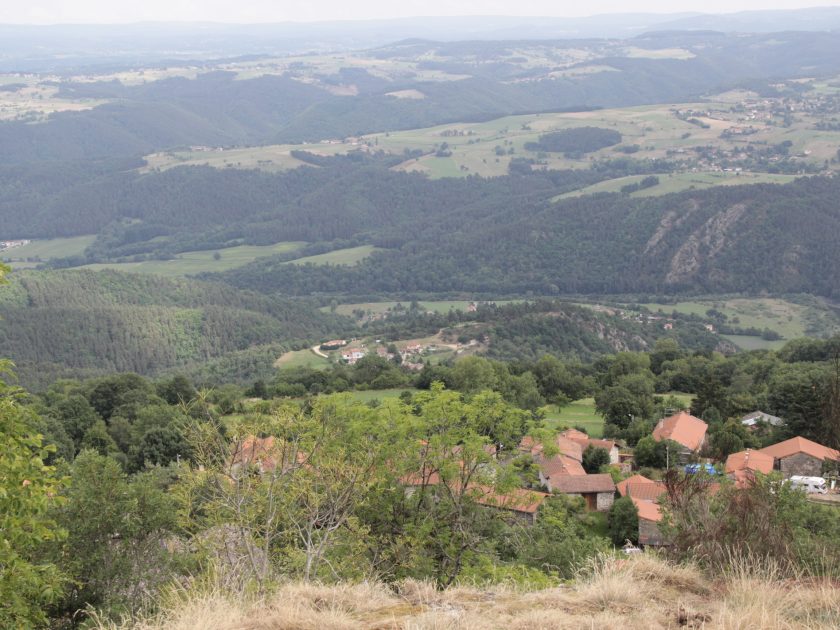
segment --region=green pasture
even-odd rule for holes
[[[330,366],[330,361],[317,355],[310,349],[294,351],[285,353],[278,358],[274,364],[275,367],[281,369],[303,367],[317,369],[325,369]]]
[[[604,421],[602,416],[596,413],[594,398],[586,398],[572,402],[557,411],[556,408],[546,415],[546,423],[548,427],[557,428],[561,426],[576,427],[583,427],[591,437],[600,438],[603,434]]]
[[[283,242],[267,246],[244,245],[216,250],[185,252],[170,260],[151,260],[139,262],[111,263],[98,263],[80,267],[94,270],[111,269],[129,272],[156,274],[171,277],[184,276],[208,272],[221,272],[243,266],[263,257],[292,252],[304,246],[305,242]],[[214,256],[219,253],[218,261]]]
[[[674,311],[687,314],[694,314],[705,317],[708,309],[715,309],[725,314],[730,324],[745,328],[771,329],[779,333],[787,340],[805,336],[806,320],[810,307],[775,298],[741,298],[713,299],[688,301],[665,305],[655,304],[644,304],[653,311],[660,310],[666,313]],[[768,342],[756,337],[737,336],[732,341],[744,349],[767,348],[778,348],[785,342]],[[733,322],[736,317],[738,322]]]
[[[294,264],[301,265],[306,264],[325,265],[329,264],[334,265],[355,265],[369,256],[379,249],[373,246],[365,245],[358,247],[336,250],[322,254],[304,257],[290,261],[288,264]]]
[[[80,255],[95,241],[96,235],[74,237],[43,240],[35,240],[24,246],[13,248],[7,251],[0,252],[0,259],[11,263],[12,268],[24,268],[34,266],[39,261],[44,261],[55,258],[61,258]],[[35,259],[34,263],[28,259]]]
[[[729,186],[768,183],[779,184],[785,184],[794,180],[797,176],[780,174],[744,172],[738,173],[710,172],[688,173],[658,174],[660,182],[658,185],[631,193],[630,197],[646,197],[657,196],[694,189],[702,189],[718,186]],[[642,175],[623,177],[609,180],[555,197],[552,201],[599,193],[619,193],[624,186],[638,183],[647,176]]]
[[[378,302],[343,304],[337,306],[336,313],[348,316],[352,316],[354,310],[361,310],[367,313],[380,314],[387,312],[397,306],[398,302],[408,309],[410,302],[384,301],[386,302]],[[438,313],[447,313],[450,309],[466,311],[472,301],[466,300],[442,300],[440,301],[422,301],[418,303],[422,309]],[[501,305],[521,302],[524,300],[498,300],[492,302]],[[331,307],[322,307],[320,310],[324,312],[329,312]]]

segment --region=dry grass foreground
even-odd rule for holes
[[[115,624],[100,623],[99,630],[320,630],[393,629],[416,630],[486,629],[644,629],[665,628],[744,629],[823,629],[840,627],[840,584],[819,580],[782,580],[772,569],[746,570],[743,565],[734,567],[727,576],[712,581],[693,567],[675,566],[648,554],[625,560],[604,560],[594,565],[574,585],[524,593],[497,587],[486,589],[459,587],[440,592],[427,583],[406,581],[397,592],[381,584],[363,584],[331,586],[295,583],[283,585],[266,600],[246,602],[221,592],[176,596],[170,608],[154,617]]]

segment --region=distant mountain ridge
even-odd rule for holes
[[[0,24],[0,71],[57,69],[76,66],[148,62],[153,60],[200,59],[259,54],[296,54],[313,51],[363,49],[411,38],[445,41],[472,40],[609,38],[631,38],[650,31],[671,30],[714,30],[731,33],[766,33],[791,30],[826,31],[840,29],[840,7],[815,7],[790,10],[749,11],[724,14],[678,12],[665,14],[649,13],[619,13],[570,18],[533,16],[488,16],[434,17],[302,23],[232,24],[206,23],[162,23],[43,25]]]

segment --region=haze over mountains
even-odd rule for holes
[[[330,22],[255,24],[183,23],[156,23],[89,25],[0,25],[0,71],[55,71],[88,65],[100,66],[171,60],[202,59],[248,55],[294,54],[368,48],[413,38],[439,41],[553,39],[631,38],[648,32],[706,30],[728,33],[764,33],[790,31],[831,31],[840,29],[840,7],[769,11],[751,11],[723,14],[685,13],[629,13],[598,15],[580,18],[471,16],[467,17],[428,17]]]

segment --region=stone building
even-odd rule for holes
[[[833,462],[840,462],[840,455],[838,451],[801,437],[795,437],[790,439],[762,449],[760,452],[773,457],[774,461],[774,469],[781,472],[784,477],[788,478],[795,475],[812,476],[823,476],[823,463],[827,460]]]
[[[562,475],[551,479],[551,491],[572,496],[579,496],[585,499],[587,510],[592,511],[606,511],[612,506],[616,490],[612,477],[608,474],[587,474],[583,475]]]

